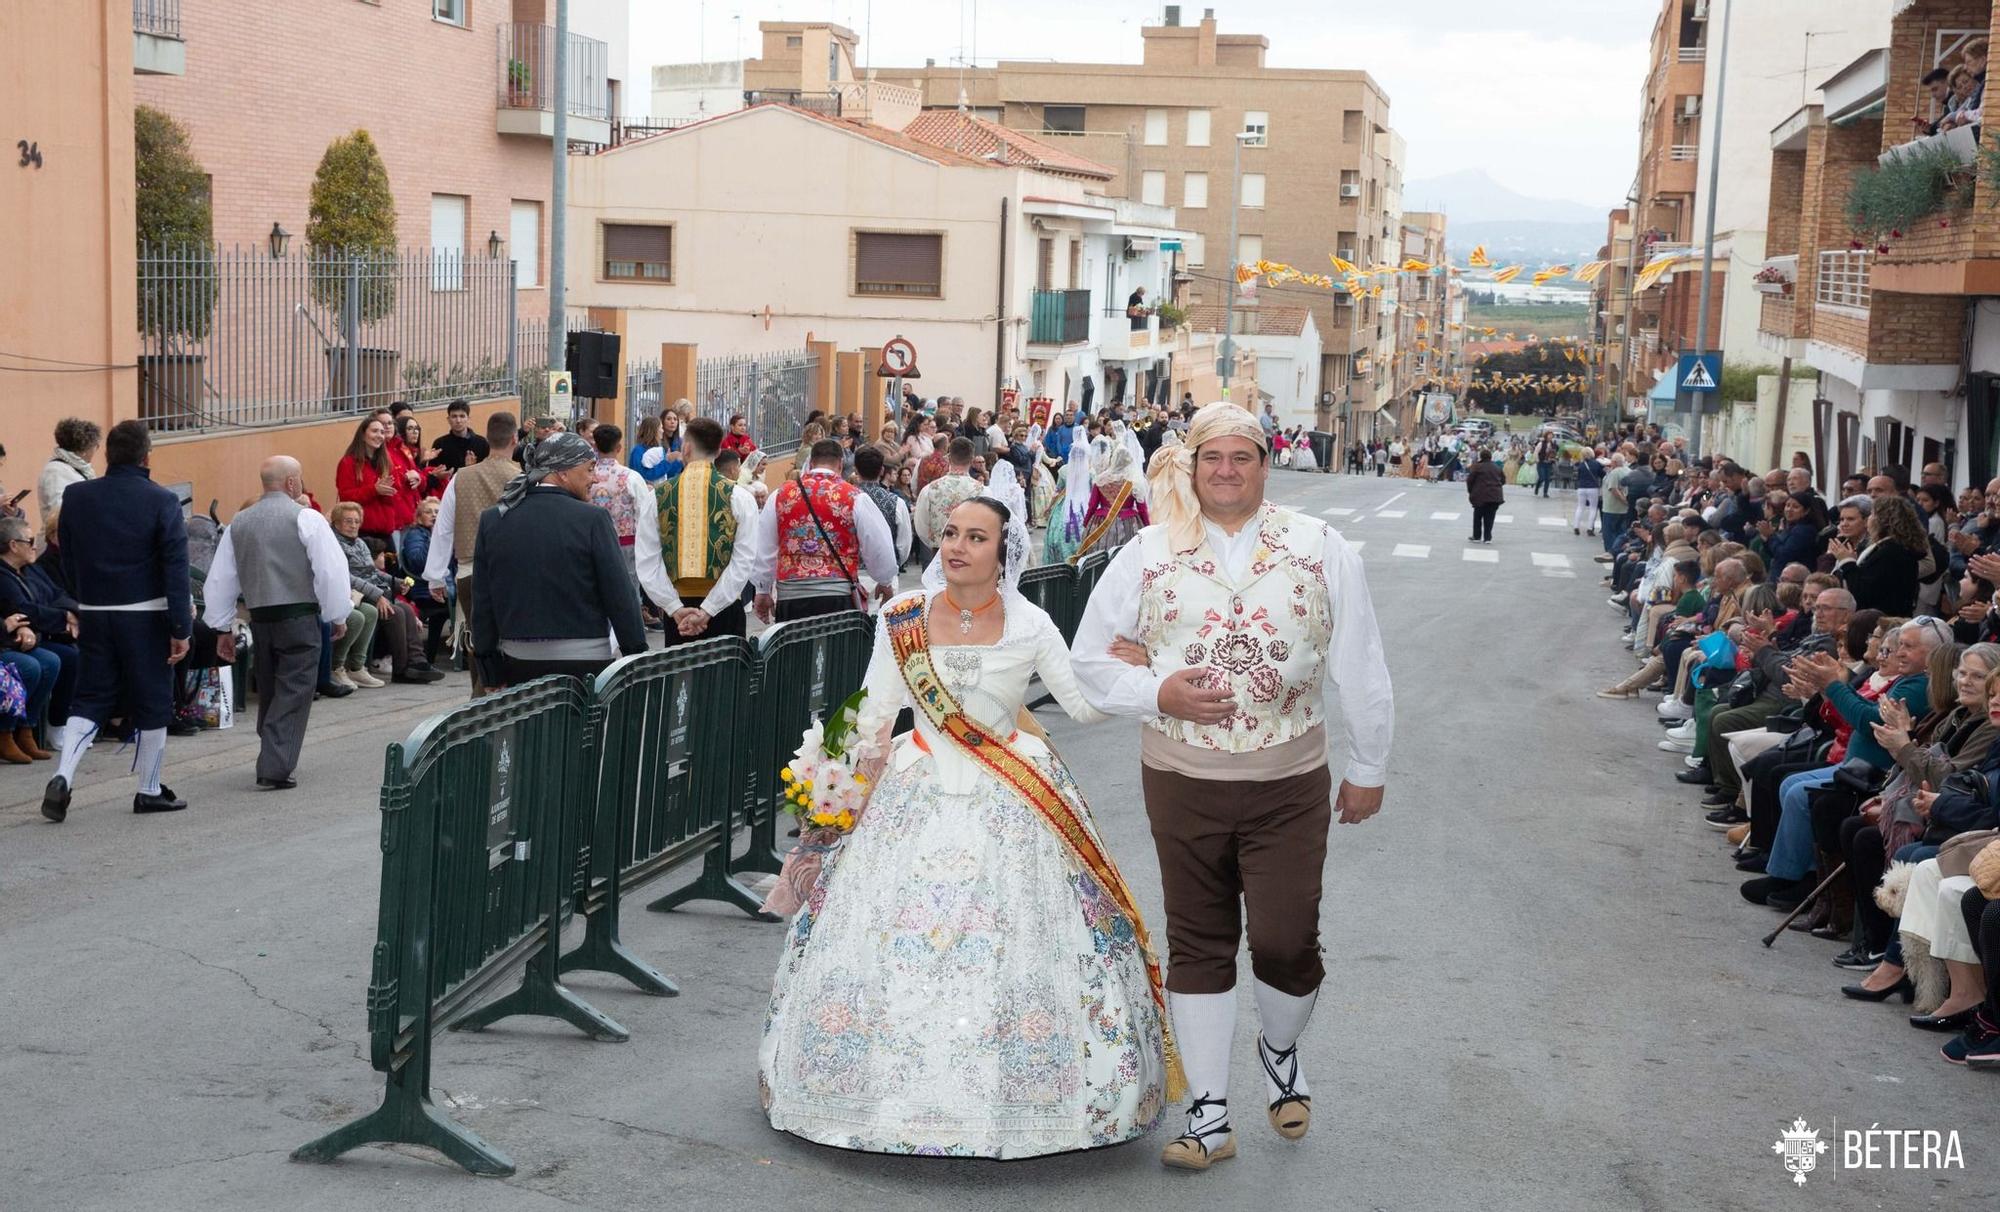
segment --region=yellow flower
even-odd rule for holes
[[[838,826],[843,830],[850,830],[854,827],[855,820],[853,812],[844,810],[838,814],[837,821]]]
[[[793,775],[789,766],[781,768],[780,774],[781,778],[788,782],[793,781]]]

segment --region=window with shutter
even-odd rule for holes
[[[602,224],[603,276],[605,280],[641,281],[665,284],[672,282],[672,225]]]
[[[854,293],[866,295],[894,295],[941,298],[942,235],[938,233],[856,231],[854,235]]]

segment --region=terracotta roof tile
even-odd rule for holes
[[[1273,335],[1296,336],[1302,334],[1309,312],[1307,308],[1259,305],[1252,307],[1237,307],[1237,315],[1254,315],[1254,321],[1242,321],[1247,325],[1254,325],[1254,330],[1237,335]],[[1225,306],[1220,304],[1196,304],[1187,309],[1187,325],[1192,331],[1221,333],[1224,324]]]
[[[956,110],[938,109],[922,111],[901,133],[934,147],[952,150],[985,160],[998,154],[1002,163],[1033,168],[1059,175],[1109,181],[1115,174],[1110,168],[1047,142],[979,117]]]

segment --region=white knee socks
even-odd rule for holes
[[[1308,1097],[1310,1092],[1295,1050],[1316,1002],[1317,990],[1304,996],[1288,995],[1261,981],[1254,981],[1254,994],[1260,1018],[1259,1066],[1264,1075],[1269,1103],[1289,1093]]]
[[[1190,1117],[1190,1131],[1205,1128],[1228,1119],[1226,1103],[1236,1015],[1236,992],[1212,994],[1167,993],[1174,1032],[1192,1098],[1221,1101],[1224,1105],[1205,1105]]]
[[[139,779],[139,790],[140,794],[157,795],[161,790],[161,772],[168,730],[160,728],[139,731],[134,769]]]
[[[73,715],[66,725],[57,774],[74,786],[76,771],[83,755],[94,741],[99,729],[98,723]]]

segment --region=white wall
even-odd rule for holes
[[[571,0],[569,16],[572,34],[595,39],[607,43],[607,73],[610,79],[618,81],[619,111],[614,117],[642,117],[647,114],[650,97],[648,81],[634,77],[630,46],[631,42],[630,0]],[[553,25],[554,15],[552,5],[548,20]]]
[[[650,101],[652,118],[662,124],[698,120],[743,108],[743,63],[738,61],[655,66],[652,70]]]

